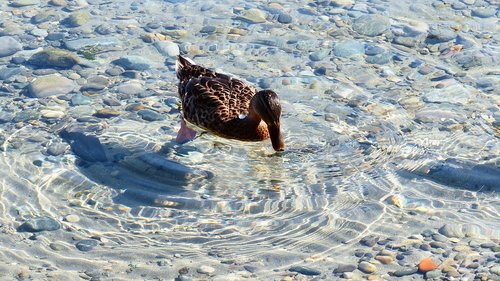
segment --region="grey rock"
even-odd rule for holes
[[[358,266],[358,269],[363,272],[366,273],[372,273],[376,271],[377,269],[377,267],[375,265],[365,261],[361,261]]]
[[[456,38],[457,34],[450,28],[444,27],[438,27],[431,30],[428,35],[426,41],[433,44],[438,43],[447,42],[452,40]]]
[[[304,275],[311,276],[320,275],[321,273],[321,271],[316,269],[304,266],[293,266],[289,268],[289,271],[294,272],[296,272]]]
[[[461,66],[462,68],[466,69],[474,67],[482,66],[486,63],[492,62],[490,57],[485,57],[481,52],[473,50],[468,50],[466,51],[461,52],[455,56],[455,60],[457,64]]]
[[[136,113],[144,120],[149,121],[157,121],[164,120],[165,118],[164,116],[157,112],[149,109],[142,109],[144,110],[140,110]]]
[[[90,16],[89,12],[85,11],[78,11],[80,12],[75,12],[63,21],[63,23],[69,27],[78,27],[83,25],[90,21],[91,16]]]
[[[415,114],[415,120],[424,123],[442,123],[447,121],[462,122],[464,119],[464,117],[454,110],[447,109],[443,108],[436,108],[428,107],[430,108],[425,108],[418,110]]]
[[[52,75],[42,76],[33,81],[28,87],[27,93],[34,98],[39,98],[57,95],[63,95],[67,94],[71,92],[76,88],[76,84],[71,80],[67,78],[54,74]]]
[[[48,11],[43,11],[37,14],[31,18],[31,23],[35,24],[39,24],[44,22],[53,21],[57,21],[60,19],[59,15],[56,11],[50,10],[46,10]]]
[[[357,267],[355,265],[351,264],[339,264],[335,270],[334,269],[333,273],[339,273],[350,272],[354,271]]]
[[[33,29],[29,32],[29,33],[34,36],[39,37],[45,37],[49,34],[48,33],[46,29],[42,29],[37,28]]]
[[[321,49],[321,50],[314,52],[309,55],[310,60],[313,61],[318,61],[322,60],[326,57],[327,57],[330,52],[330,50],[328,49]]]
[[[88,46],[111,46],[115,47],[117,46],[121,46],[121,41],[118,39],[114,37],[98,37],[94,38],[87,38],[68,41],[65,42],[65,44],[66,48],[72,51],[76,51]]]
[[[77,249],[84,252],[89,251],[96,247],[98,245],[98,241],[94,239],[83,239],[85,240],[80,240],[80,241],[75,244],[77,245],[75,245]]]
[[[128,55],[121,58],[112,62],[115,64],[124,67],[125,69],[132,70],[136,70],[141,71],[150,69],[151,67],[152,62],[145,58],[140,56],[134,55]]]
[[[41,115],[39,112],[32,110],[27,110],[16,113],[16,114],[12,121],[16,123],[19,122],[25,122],[31,120],[35,120],[39,119]]]
[[[450,238],[454,237],[457,238],[461,238],[465,237],[464,233],[462,232],[462,228],[460,225],[456,224],[445,224],[438,230],[440,234]]]
[[[180,54],[179,48],[177,44],[173,42],[169,41],[158,41],[154,43],[155,48],[163,55],[169,57],[174,58],[178,55]]]
[[[22,44],[17,41],[17,40],[10,36],[4,36],[0,37],[0,57],[4,57],[12,55],[16,53],[21,50],[22,50]]]
[[[493,5],[485,7],[479,7],[472,10],[472,15],[476,17],[485,18],[492,17],[496,14],[497,10],[497,8]]]
[[[117,91],[120,93],[130,95],[136,95],[144,91],[143,87],[141,84],[132,82],[130,83],[126,83],[118,86]]]
[[[0,80],[4,80],[8,79],[13,76],[21,73],[21,68],[19,67],[8,67],[4,66],[0,68]]]
[[[53,68],[68,69],[72,68],[76,64],[78,64],[80,60],[78,56],[71,52],[63,49],[57,49],[47,49],[32,55],[28,61],[28,64],[38,67],[43,68]]]
[[[401,277],[411,275],[417,273],[418,269],[417,267],[407,267],[399,269],[394,272],[394,276],[399,277]]]
[[[365,54],[371,56],[381,54],[386,52],[387,50],[379,46],[375,45],[367,45],[365,48]]]
[[[377,236],[373,235],[369,235],[364,237],[360,240],[360,244],[364,245],[365,246],[371,247],[375,245],[380,238]]]
[[[64,33],[60,32],[53,32],[48,34],[45,39],[49,41],[58,41],[64,39],[65,35]]]
[[[105,23],[100,25],[95,28],[95,32],[102,35],[108,35],[113,33],[117,31],[116,30],[115,26],[108,24]]]
[[[393,40],[393,43],[411,48],[417,46],[418,43],[419,45],[419,40],[413,37],[396,36]]]
[[[108,86],[109,82],[109,81],[106,77],[102,76],[94,76],[87,79],[87,83],[82,86],[81,91],[99,91],[104,89]]]
[[[389,19],[380,15],[374,14],[364,15],[359,17],[354,20],[353,25],[353,29],[357,32],[364,35],[371,36],[376,36],[382,34],[390,28],[390,23]]]
[[[446,244],[442,242],[433,241],[428,244],[433,248],[439,248],[444,249],[446,248]]]
[[[60,229],[61,225],[58,221],[50,217],[46,216],[42,217],[39,217],[31,219],[25,222],[20,226],[18,227],[17,231],[20,232],[31,232],[50,231],[54,231]]]
[[[364,44],[360,42],[352,40],[348,41],[345,41],[337,43],[333,48],[333,54],[339,57],[344,57],[346,58],[351,57],[355,55],[362,54],[364,53]]]
[[[91,103],[91,99],[90,98],[79,93],[72,96],[70,101],[72,106],[87,105]]]
[[[216,27],[212,25],[207,25],[209,26],[203,26],[201,30],[200,29],[200,33],[210,34],[215,33],[217,29]]]
[[[383,53],[375,55],[367,56],[365,60],[366,60],[367,63],[375,64],[379,64],[380,65],[389,63],[391,59],[392,55],[390,52],[387,52]]]
[[[68,147],[66,144],[60,143],[51,143],[47,148],[47,154],[54,156],[56,156],[64,154]]]
[[[7,123],[13,120],[14,116],[15,115],[9,112],[0,111],[0,124]]]
[[[436,269],[436,270],[429,271],[425,273],[425,278],[428,279],[432,279],[440,277],[442,274],[441,270]]]
[[[40,3],[40,1],[38,0],[13,0],[10,5],[13,7],[22,7],[36,5]]]
[[[280,13],[278,16],[277,21],[280,23],[284,24],[288,24],[292,22],[293,21],[292,17],[288,14],[284,13]]]
[[[117,100],[113,98],[103,98],[103,103],[109,106],[121,106],[122,104]]]

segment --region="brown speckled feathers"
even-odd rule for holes
[[[216,134],[225,137],[243,140],[262,140],[269,137],[266,124],[258,120],[255,122],[250,122],[247,117],[251,98],[257,93],[255,88],[240,80],[224,75],[194,64],[195,63],[186,58],[179,56],[176,66],[176,72],[179,79],[179,95],[181,99],[183,112],[183,117],[189,122],[211,131]]]

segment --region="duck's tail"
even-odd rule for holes
[[[175,68],[178,79],[183,80],[185,77],[190,76],[190,70],[194,64],[195,65],[197,64],[189,58],[179,55],[178,54]]]

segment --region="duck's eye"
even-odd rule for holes
[[[247,115],[243,114],[239,114],[239,119],[245,119]]]

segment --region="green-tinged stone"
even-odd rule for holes
[[[28,61],[28,63],[36,67],[51,68],[71,69],[74,65],[79,63],[79,57],[75,54],[69,51],[61,49],[47,49],[33,55]]]

